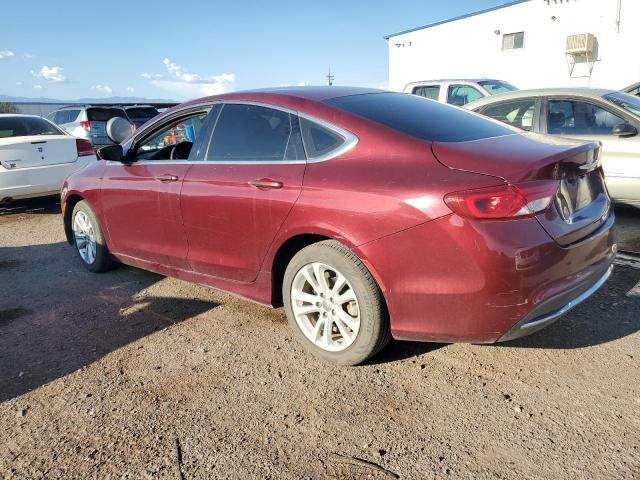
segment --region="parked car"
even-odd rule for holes
[[[123,263],[224,290],[264,304],[284,307],[292,329],[306,347],[329,363],[356,364],[379,352],[390,339],[487,343],[515,339],[548,325],[597,290],[608,277],[615,250],[612,234],[614,215],[597,159],[598,144],[533,135],[451,106],[410,95],[369,89],[332,87],[301,87],[228,94],[195,100],[172,109],[143,126],[121,144],[100,148],[102,161],[69,177],[63,188],[62,205],[65,232],[83,264],[94,273],[112,268],[114,257]],[[190,126],[194,134],[176,143],[175,130],[186,130]]]
[[[47,120],[37,116],[14,114],[0,114],[0,202],[55,194],[59,195],[64,179],[70,174],[96,161],[95,151],[89,141],[72,137]]]
[[[631,95],[638,96],[640,96],[640,82],[637,82],[623,89],[622,90],[622,91]]]
[[[464,107],[525,130],[571,138],[602,142],[601,158],[605,174],[607,187],[614,201],[640,206],[640,137],[638,133],[640,126],[640,98],[614,90],[575,88],[571,89],[552,89],[530,90],[507,93],[494,98],[485,98]]]
[[[100,105],[73,105],[54,111],[46,117],[48,119],[75,137],[88,139],[93,145],[98,146],[113,144],[113,142],[106,133],[106,127],[107,123],[110,119],[119,117],[129,120],[129,118],[123,107],[118,106]]]
[[[491,96],[498,94],[517,90],[517,88],[509,83],[502,80],[488,79],[451,79],[447,80],[436,80],[413,82],[406,85],[403,92],[412,94],[454,105],[461,106],[478,99]]]
[[[159,110],[152,106],[146,105],[135,105],[131,106],[125,106],[124,109],[128,119],[137,127],[139,127],[159,114]]]

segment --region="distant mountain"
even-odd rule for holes
[[[24,102],[65,104],[78,103],[180,103],[176,101],[168,99],[152,99],[137,97],[121,97],[117,96],[105,98],[82,98],[75,100],[66,100],[54,99],[43,97],[37,97],[33,98],[27,97],[16,97],[0,94],[0,102]]]

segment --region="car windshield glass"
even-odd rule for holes
[[[337,108],[391,128],[402,133],[424,140],[439,142],[458,142],[469,141],[512,134],[514,130],[489,119],[443,103],[436,102],[414,95],[388,92],[346,96],[329,99],[324,102]]]
[[[640,118],[640,98],[621,92],[616,92],[605,95],[604,98],[618,106],[624,109],[628,112]]]
[[[478,84],[484,88],[489,94],[493,95],[517,90],[517,88],[507,82],[498,80],[488,80],[484,81],[478,81]]]
[[[127,108],[126,111],[128,115],[132,120],[137,121],[147,121],[158,115],[159,111],[154,108],[150,107],[135,107],[133,108]]]
[[[36,117],[0,117],[0,138],[47,135],[64,135],[61,131],[53,125],[42,118]]]
[[[105,121],[105,122],[114,117],[121,117],[126,118],[124,110],[120,108],[88,108],[87,111],[87,116],[89,121]]]

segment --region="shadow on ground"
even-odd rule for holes
[[[214,308],[215,304],[195,299],[155,297],[143,291],[162,279],[159,275],[123,266],[105,274],[92,274],[86,271],[68,244],[60,243],[22,247],[0,247],[0,283],[2,290],[0,297],[0,402],[20,395],[72,372],[123,346],[170,325],[177,323]]]
[[[50,196],[31,199],[18,200],[10,203],[0,203],[0,216],[3,216],[28,213],[31,214],[45,213],[44,214],[60,213],[60,200],[59,196]]]

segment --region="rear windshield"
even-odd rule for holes
[[[391,128],[405,134],[428,141],[439,142],[460,142],[507,135],[514,133],[514,131],[493,121],[471,113],[461,109],[413,95],[388,92],[348,96],[329,99],[324,102],[340,109]]]
[[[39,117],[0,117],[0,138],[5,138],[29,136],[48,135],[64,135],[61,131],[49,122]]]
[[[137,121],[146,121],[151,119],[160,113],[155,108],[149,107],[135,107],[133,108],[127,108],[126,111],[128,115],[132,120]]]
[[[125,113],[123,109],[119,108],[87,108],[87,116],[89,121],[107,121],[114,117],[120,117],[127,118]]]

